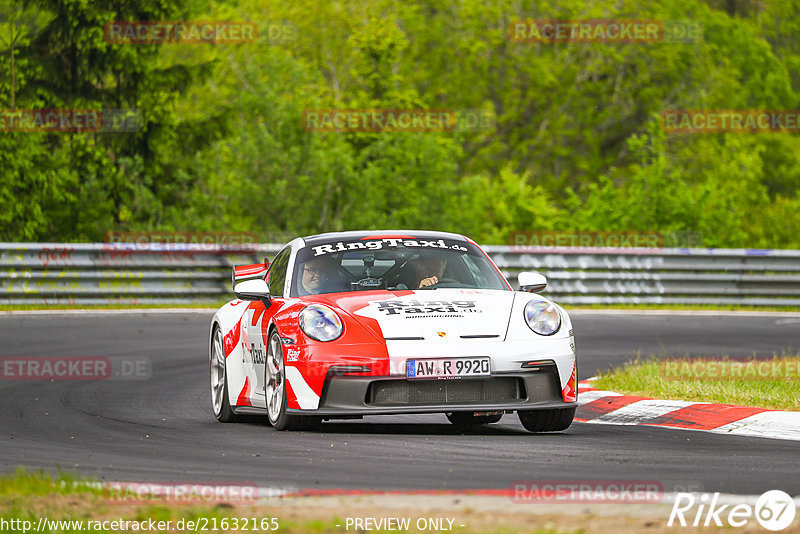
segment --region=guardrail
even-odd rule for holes
[[[536,270],[547,276],[549,282],[547,292],[565,304],[733,304],[759,306],[800,306],[800,250],[730,249],[597,249],[502,247],[488,245],[485,249],[512,284],[516,281],[516,273],[522,270]]]
[[[22,243],[0,243],[0,304],[14,305],[29,304],[59,305],[64,304],[183,304],[197,302],[219,302],[231,295],[231,265],[253,263],[276,253],[280,245],[266,245],[224,248],[193,244],[179,246],[152,244],[144,245],[102,244]]]
[[[714,249],[593,249],[486,246],[486,250],[514,286],[518,271],[535,270],[547,276],[549,283],[546,293],[564,304],[622,304],[626,303],[679,304],[728,304],[800,307],[800,251],[788,250]],[[195,302],[221,302],[232,296],[230,285],[230,267],[235,264],[252,263],[275,254],[281,245],[265,244],[253,247],[224,249],[200,245],[148,245],[33,243],[0,243],[0,304],[13,305],[36,304],[183,304]]]

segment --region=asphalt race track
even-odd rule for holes
[[[218,424],[211,414],[206,342],[210,313],[134,313],[94,314],[0,315],[0,356],[103,356],[115,361],[125,358],[147,358],[153,363],[150,379],[78,381],[0,381],[0,466],[5,472],[21,466],[76,471],[105,480],[210,482],[254,482],[261,486],[299,488],[429,489],[507,488],[516,480],[658,480],[668,486],[751,495],[778,488],[795,495],[800,494],[800,466],[797,442],[721,435],[672,429],[576,423],[565,433],[536,435],[525,432],[515,415],[506,415],[500,423],[463,435],[456,433],[443,415],[370,417],[363,420],[324,423],[321,432],[279,433],[260,420],[242,424]],[[800,318],[796,315],[668,315],[595,312],[577,312],[573,313],[581,379],[633,357],[638,350],[644,355],[764,355],[800,351]]]

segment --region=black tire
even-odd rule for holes
[[[473,412],[449,412],[445,414],[448,420],[459,430],[468,430],[478,425],[495,423],[501,420],[503,414],[479,416],[475,416]]]
[[[234,413],[229,402],[227,379],[226,359],[223,350],[220,326],[216,326],[213,331],[211,339],[210,356],[210,370],[212,386],[212,410],[217,420],[224,423],[235,422],[239,422],[242,418]],[[217,381],[221,380],[222,384],[222,398],[218,409],[214,399],[214,373],[217,373]],[[215,358],[217,365],[215,368]]]
[[[576,407],[570,408],[562,408],[539,410],[522,410],[518,411],[518,415],[521,422],[525,429],[531,432],[547,432],[562,431],[568,428],[572,424],[576,411]]]
[[[321,423],[321,417],[295,415],[287,413],[285,363],[282,345],[279,334],[274,329],[270,336],[270,341],[267,351],[265,369],[265,399],[267,403],[267,417],[270,424],[277,430],[306,430],[314,428]],[[270,392],[269,388],[272,383],[280,387],[281,402],[276,414],[270,410]],[[272,361],[277,371],[274,377],[270,367]]]

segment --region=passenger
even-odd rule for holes
[[[429,287],[438,283],[443,277],[443,273],[447,263],[446,257],[442,254],[427,252],[421,254],[415,263],[414,267],[417,279],[417,288]]]

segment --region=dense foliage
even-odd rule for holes
[[[789,133],[664,134],[658,116],[663,109],[800,109],[800,7],[794,2],[698,0],[622,0],[613,3],[576,0],[541,2],[518,0],[292,0],[208,0],[20,0],[0,6],[0,108],[136,108],[143,122],[138,132],[57,133],[0,131],[0,241],[101,241],[108,231],[254,231],[265,239],[276,234],[302,234],[367,227],[404,227],[459,231],[485,243],[506,243],[513,232],[533,230],[638,230],[699,234],[705,246],[800,248],[800,135]],[[688,42],[617,43],[520,43],[509,40],[509,22],[526,17],[537,19],[626,19],[689,20],[703,28],[701,38]],[[303,110],[332,108],[475,109],[493,118],[489,128],[454,132],[321,133],[303,128]],[[103,26],[111,20],[251,20],[259,25],[258,41],[238,44],[115,45],[104,40]],[[13,102],[11,67],[12,35],[14,59]]]

